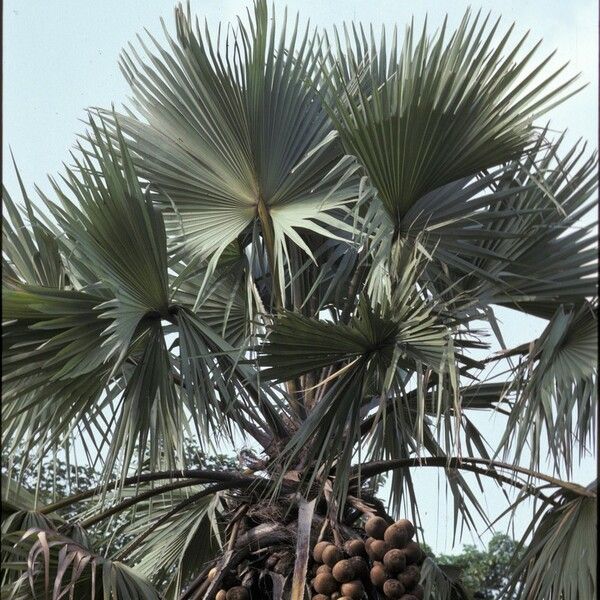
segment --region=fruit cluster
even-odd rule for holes
[[[412,541],[415,531],[413,524],[406,519],[402,519],[390,525],[381,517],[372,517],[366,522],[365,529],[368,537],[365,543],[366,550],[373,564],[370,573],[370,581],[390,600],[423,600],[423,588],[419,585],[420,575],[420,568],[425,556],[418,543]]]
[[[317,595],[313,595],[313,600],[360,600],[364,595],[365,591],[364,582],[368,580],[369,570],[366,558],[365,543],[359,539],[350,539],[341,548],[329,542],[318,542],[313,551],[313,557],[318,566],[311,584]]]
[[[390,525],[381,517],[371,517],[365,525],[366,541],[359,539],[348,540],[342,548],[326,541],[318,542],[313,550],[313,558],[317,566],[311,583],[314,591],[313,600],[361,600],[365,595],[365,585],[371,584],[389,600],[423,600],[423,587],[419,585],[421,565],[425,556],[419,545],[412,540],[415,530],[411,522],[405,519],[400,520]]]

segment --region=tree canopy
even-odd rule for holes
[[[424,529],[412,475],[415,469],[440,469],[452,499],[454,538],[495,520],[482,505],[478,488],[484,478],[506,490],[509,514],[526,499],[536,499],[531,524],[519,546],[493,549],[514,554],[515,566],[505,592],[526,599],[571,600],[594,597],[596,586],[596,481],[584,486],[568,481],[577,457],[595,451],[597,408],[597,253],[593,212],[597,207],[597,155],[580,142],[570,147],[547,123],[552,108],[579,90],[576,75],[498,20],[468,11],[455,30],[410,24],[402,35],[352,24],[328,32],[274,15],[264,0],[257,0],[246,18],[211,31],[180,4],[175,9],[175,35],[141,37],[121,53],[120,68],[131,87],[131,99],[123,108],[90,107],[87,127],[62,174],[51,177],[51,193],[3,190],[3,451],[8,467],[3,503],[3,590],[14,599],[53,597],[192,600],[317,597],[317,542],[330,541],[337,561],[353,558],[346,542],[366,539],[360,569],[377,568],[386,551],[398,550],[378,590],[373,573],[349,582],[326,573],[333,596],[468,598],[471,594],[449,571],[421,552]],[[24,492],[18,481],[52,455],[100,468],[99,485],[65,496],[53,482],[54,500]],[[499,306],[544,319],[542,335],[517,347],[507,347],[495,312]],[[191,439],[205,457],[236,449],[237,466],[191,464],[184,448]],[[474,423],[472,410],[502,416],[499,445],[493,447]],[[390,542],[367,533],[377,515],[395,536]],[[377,496],[384,474],[392,487],[389,506]],[[127,514],[117,540],[104,534]],[[47,485],[49,474],[41,468],[35,477]]]

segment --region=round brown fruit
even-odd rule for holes
[[[395,548],[390,550],[384,555],[383,562],[385,568],[389,573],[397,574],[403,570],[406,566],[406,556],[404,551]]]
[[[365,526],[365,530],[368,536],[372,537],[379,540],[383,540],[384,538],[385,531],[388,525],[386,521],[381,517],[375,516],[371,516],[366,522]]]
[[[226,591],[222,589],[218,591],[215,597],[215,600],[226,600],[227,596],[226,595]]]
[[[317,575],[322,573],[326,573],[330,574],[332,572],[332,568],[328,565],[322,564],[317,568],[316,573]]]
[[[343,559],[343,553],[341,549],[331,544],[325,548],[322,554],[322,561],[326,564],[333,568],[335,564]]]
[[[335,564],[332,570],[332,575],[337,581],[341,583],[345,583],[353,580],[356,576],[356,572],[350,560],[345,559],[340,561]]]
[[[331,600],[340,600],[338,599],[342,598],[341,593],[336,591],[337,592],[333,592],[329,598],[331,598]]]
[[[241,586],[236,586],[229,589],[226,594],[226,600],[249,600],[249,595],[248,591],[245,587]]]
[[[372,559],[378,561],[382,561],[386,553],[391,549],[389,545],[384,541],[382,540],[374,540],[370,546],[370,555]]]
[[[352,564],[356,574],[356,578],[360,579],[364,579],[368,577],[369,573],[369,568],[367,562],[363,557],[359,556],[354,556],[347,560]]]
[[[415,528],[411,521],[407,519],[400,519],[394,523],[395,526],[400,527],[405,529],[408,535],[408,537],[412,539],[415,533]]]
[[[405,546],[404,551],[406,554],[407,564],[421,564],[424,559],[424,555],[418,543],[411,541]]]
[[[349,557],[365,556],[365,542],[360,539],[349,539],[344,545],[344,550]]]
[[[315,591],[322,594],[329,595],[338,590],[339,583],[334,579],[333,574],[325,573],[321,573],[315,577],[313,584]]]
[[[382,563],[376,562],[371,569],[370,574],[370,579],[373,584],[377,587],[381,589],[383,586],[384,582],[390,578],[390,574],[386,571]]]
[[[323,562],[322,556],[323,552],[327,546],[332,545],[330,542],[322,541],[317,543],[313,549],[313,557],[315,561],[320,563]]]
[[[415,565],[408,565],[404,571],[397,576],[397,579],[403,584],[406,589],[411,588],[419,582],[420,578],[420,569]]]
[[[424,587],[418,584],[410,590],[410,594],[414,596],[419,600],[423,600],[424,598]]]
[[[383,586],[383,591],[386,597],[392,599],[400,599],[404,595],[405,589],[403,585],[399,581],[395,579],[388,579]]]
[[[214,568],[211,568],[207,575],[207,579],[208,581],[212,581],[216,576],[218,572],[217,568],[216,567],[212,567]]]
[[[385,541],[392,547],[398,549],[402,548],[410,541],[410,537],[407,530],[403,527],[394,524],[389,526],[386,530],[384,536]]]
[[[342,584],[341,589],[342,595],[350,598],[356,600],[360,600],[363,596],[365,592],[364,586],[360,580],[356,580]]]

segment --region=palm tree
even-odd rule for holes
[[[522,598],[581,599],[595,596],[595,544],[596,482],[584,487],[567,481],[574,461],[595,446],[597,341],[596,252],[591,212],[596,205],[596,156],[580,144],[569,147],[541,121],[551,108],[577,91],[576,83],[519,39],[488,18],[466,14],[456,31],[407,28],[402,37],[353,26],[329,34],[277,20],[259,0],[247,20],[211,35],[181,6],[176,7],[176,36],[162,45],[153,38],[125,51],[119,64],[133,91],[125,110],[90,108],[89,125],[64,175],[34,204],[22,184],[19,203],[4,190],[3,251],[3,452],[19,468],[6,471],[3,495],[3,590],[13,598],[211,598],[313,598],[311,547],[325,539],[337,546],[364,535],[364,524],[410,517],[423,541],[412,472],[432,468],[445,475],[454,503],[454,530],[491,522],[470,484],[469,473],[518,492],[506,511],[533,497],[536,506],[523,557],[508,587]],[[102,468],[102,485],[48,502],[18,486],[21,470],[53,455]],[[469,598],[455,573],[416,552],[423,584],[405,598]],[[506,347],[494,311],[498,305],[547,320],[541,337],[515,348]],[[191,439],[209,454],[221,447],[238,450],[239,467],[221,470],[196,468],[184,460],[184,446]],[[469,415],[475,410],[504,415],[505,428],[498,446],[491,449]],[[392,492],[389,507],[377,496],[385,476]],[[493,354],[485,335],[494,334],[504,349]],[[368,598],[384,597],[363,577]]]

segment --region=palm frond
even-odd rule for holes
[[[586,147],[578,144],[563,151],[563,135],[555,143],[547,143],[545,129],[529,155],[509,165],[493,185],[494,193],[504,195],[504,200],[490,205],[481,227],[487,235],[470,241],[470,248],[463,250],[457,248],[452,259],[446,261],[449,252],[440,253],[441,260],[453,265],[462,289],[471,291],[485,304],[499,304],[549,320],[561,303],[578,305],[597,294],[597,252],[594,233],[595,225],[591,212],[597,204],[597,153],[586,154]],[[457,258],[465,261],[463,268],[457,273]]]
[[[512,26],[500,39],[496,38],[499,21],[488,27],[488,17],[481,24],[478,14],[473,20],[468,12],[446,42],[446,22],[432,38],[424,25],[420,38],[413,24],[407,28],[401,48],[394,31],[389,49],[383,34],[378,49],[373,34],[355,28],[345,34],[348,41],[344,52],[331,59],[326,70],[334,89],[322,93],[346,151],[358,158],[396,228],[408,210],[419,198],[439,187],[519,157],[532,142],[533,121],[567,95],[572,79],[557,84],[557,78],[565,67],[546,74],[544,70],[551,55],[532,67],[527,66],[540,43],[522,54],[526,35],[515,43],[511,41]]]
[[[593,441],[596,427],[598,345],[597,326],[597,306],[587,303],[582,306],[570,309],[560,306],[539,339],[532,343],[527,354],[515,368],[513,377],[506,393],[514,392],[516,397],[511,403],[507,427],[500,446],[514,451],[514,460],[518,461],[526,447],[531,453],[532,464],[538,464],[542,458],[542,444],[547,442],[549,451],[558,469],[562,463],[568,467],[573,463],[573,445],[577,443],[581,457]]]
[[[59,288],[64,285],[66,274],[56,237],[36,216],[34,206],[25,189],[19,172],[15,163],[15,170],[20,187],[26,216],[29,226],[25,222],[22,208],[15,203],[7,189],[3,185],[2,201],[4,209],[2,217],[2,277],[3,285],[22,284],[38,285]]]
[[[271,268],[282,286],[289,241],[311,254],[299,230],[315,232],[330,238],[334,229],[348,228],[330,211],[342,208],[355,197],[355,183],[332,189],[336,182],[327,182],[328,173],[341,157],[339,145],[328,145],[315,149],[331,130],[331,122],[309,82],[319,75],[315,51],[316,36],[298,29],[298,20],[289,32],[285,21],[280,32],[269,21],[266,2],[255,2],[254,16],[247,25],[239,21],[236,32],[228,31],[225,40],[205,34],[180,5],[176,10],[177,41],[167,35],[168,51],[152,38],[153,50],[140,41],[149,61],[143,62],[134,47],[122,55],[121,68],[134,92],[133,112],[113,118],[105,111],[103,117],[121,125],[128,139],[139,173],[151,183],[164,211],[167,230],[174,240],[174,247],[197,257],[217,259],[224,249],[256,221],[273,252]],[[225,55],[218,54],[224,41]]]
[[[113,144],[91,119],[92,133],[89,138],[94,156],[84,153],[82,162],[75,158],[78,174],[68,169],[65,183],[76,199],[71,201],[56,183],[54,187],[62,205],[51,203],[47,204],[53,215],[71,241],[73,252],[83,261],[95,269],[99,280],[113,292],[114,297],[103,306],[106,316],[113,319],[107,330],[114,351],[122,359],[129,343],[145,315],[168,317],[169,306],[166,237],[162,217],[147,194],[142,191],[139,180],[119,129],[117,151]]]
[[[594,482],[587,488],[595,493],[590,496],[577,496],[561,490],[554,496],[559,502],[559,506],[548,510],[543,506],[539,508],[524,535],[521,545],[532,535],[531,539],[522,560],[515,568],[514,577],[508,587],[509,590],[519,590],[519,598],[530,600],[541,598],[552,600],[577,600],[583,598],[592,598],[596,595],[597,540],[596,536],[597,524],[597,498],[595,494],[598,483]]]
[[[220,499],[218,493],[198,501],[172,516],[158,527],[127,557],[136,567],[136,571],[165,590],[167,598],[178,598],[183,585],[196,577],[216,555],[222,544],[221,535],[217,521]],[[180,500],[186,497],[182,491],[166,495],[164,502],[155,497],[146,509],[138,505],[135,522],[121,534],[145,534],[146,529],[162,519]],[[189,488],[189,493],[194,493],[198,488]]]
[[[107,349],[101,345],[102,333],[106,327],[96,307],[105,299],[100,296],[77,291],[28,286],[3,290],[3,316],[6,320],[3,325],[3,437],[6,450],[24,441],[28,451],[39,445],[43,454],[51,446],[63,442],[76,425],[77,420],[88,417],[92,422],[99,409],[98,401],[106,383],[113,363],[109,362]]]
[[[2,540],[5,547],[12,541],[10,569],[23,573],[15,583],[6,585],[2,592],[17,600],[35,600],[63,595],[85,600],[103,597],[113,597],[125,600],[159,600],[160,596],[156,590],[132,569],[121,563],[111,561],[95,554],[87,548],[51,530],[35,528],[27,531],[13,540]]]

